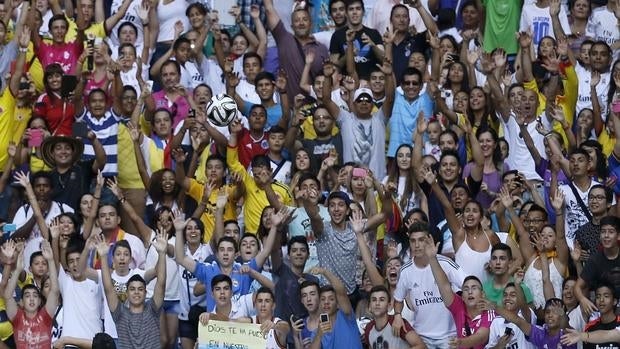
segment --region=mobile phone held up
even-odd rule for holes
[[[77,85],[77,77],[74,75],[64,75],[62,76],[61,87],[61,97],[66,99],[67,98],[71,97],[71,95],[75,89]]]
[[[320,316],[320,321],[321,323],[325,323],[329,322],[329,314],[325,313],[321,313]]]

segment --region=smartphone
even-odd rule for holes
[[[44,134],[43,130],[39,129],[34,129],[30,128],[32,129],[28,129],[29,140],[28,141],[28,147],[32,148],[41,146],[43,139]]]
[[[619,100],[612,103],[612,112],[616,113],[620,113],[620,100]]]
[[[63,75],[62,77],[61,88],[61,97],[64,98],[68,98],[75,89],[77,85],[77,77],[74,75]]]
[[[16,231],[16,225],[14,224],[10,224],[8,223],[4,225],[2,229],[4,234],[9,234]]]
[[[508,327],[506,327],[504,335],[509,336],[513,334],[513,332],[512,328]]]
[[[366,177],[368,173],[366,169],[360,168],[354,168],[352,172],[352,176],[355,177],[359,177],[364,178]]]
[[[86,123],[82,122],[75,122],[72,126],[72,136],[76,138],[86,139],[88,135],[89,129]]]
[[[326,313],[321,313],[320,316],[320,321],[321,323],[325,323],[329,322],[329,315]]]

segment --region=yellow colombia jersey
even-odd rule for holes
[[[259,188],[255,182],[253,176],[249,174],[243,165],[239,162],[238,155],[238,151],[236,147],[227,147],[227,164],[230,171],[242,174],[245,187],[245,200],[244,204],[246,231],[256,234],[260,221],[261,214],[264,207],[268,206],[269,202],[264,191]],[[292,196],[287,185],[274,181],[271,185],[274,191],[278,196],[281,202],[285,205],[291,205],[292,200]]]
[[[215,189],[211,191],[205,210],[201,216],[201,220],[204,225],[203,243],[208,243],[211,239],[213,234],[215,223],[215,211],[218,194],[218,190]],[[232,201],[233,192],[236,190],[236,186],[232,185],[225,185],[224,188],[228,194],[229,199],[224,211],[224,221],[236,219],[236,203]],[[194,179],[190,179],[190,185],[187,191],[188,195],[197,202],[201,202],[204,191],[204,185]]]

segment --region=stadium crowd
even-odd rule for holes
[[[196,348],[199,327],[213,320],[258,323],[269,348],[321,349],[395,348],[620,349],[620,205],[620,142],[620,0],[62,0],[0,0],[0,220],[2,224],[0,302],[0,348]],[[220,102],[233,98],[238,109],[228,113]]]

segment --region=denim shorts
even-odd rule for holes
[[[181,309],[179,300],[164,300],[162,307],[164,313],[169,314],[174,314],[178,315],[180,313]]]

